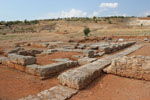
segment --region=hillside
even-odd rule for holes
[[[56,19],[36,20],[30,21],[24,20],[26,21],[13,21],[5,22],[1,21],[0,24],[0,40],[4,40],[17,41],[49,41],[51,38],[51,41],[60,40],[64,41],[68,41],[74,39],[80,39],[84,38],[84,36],[83,31],[84,27],[89,27],[91,31],[90,33],[90,37],[112,36],[149,36],[150,34],[150,25],[142,23],[144,19],[144,22],[149,22],[149,18],[145,18],[127,17],[99,17],[95,17],[91,18],[74,18]],[[130,24],[133,23],[135,24]]]
[[[91,28],[92,30],[99,29],[116,28],[124,28],[128,27],[126,21],[127,23],[129,19],[130,21],[130,18],[118,17],[112,17],[100,18],[94,17],[92,18],[77,18],[59,19],[43,20],[27,21],[28,20],[22,21],[15,21],[5,22],[1,21],[0,24],[0,33],[20,33],[33,32],[31,33],[39,32],[37,33],[44,32],[53,32],[64,33],[81,32],[84,27],[87,26]]]

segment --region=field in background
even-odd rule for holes
[[[150,25],[146,25],[148,24],[146,22],[145,26],[142,22],[147,20],[148,22],[150,19],[150,18],[138,18],[130,17],[132,18],[126,17],[128,18],[120,17],[112,17],[100,18],[94,17],[92,18],[78,18],[62,19],[58,19],[44,20],[26,21],[28,20],[23,21],[7,22],[0,22],[0,42],[8,41],[12,42],[13,41],[55,41],[59,40],[64,41],[71,39],[80,39],[84,38],[83,30],[85,26],[90,28],[91,31],[90,36],[90,37],[94,37],[113,36],[149,36],[150,34]],[[130,24],[134,22],[134,26]]]

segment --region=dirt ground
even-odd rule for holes
[[[37,64],[40,65],[45,65],[53,63],[54,63],[56,62],[51,59],[54,59],[65,58],[69,58],[71,60],[76,60],[78,59],[71,57],[74,55],[81,55],[81,53],[75,52],[57,52],[49,55],[45,55],[37,56]]]
[[[129,55],[130,56],[139,55],[146,56],[150,56],[150,43],[146,44],[145,45],[145,46],[134,52]]]
[[[43,80],[43,81],[32,75],[29,75],[25,73],[21,72],[11,69],[4,68],[4,66],[0,66],[0,100],[15,100],[23,97],[26,96],[39,93],[40,91],[51,88],[52,87],[57,85],[58,83],[58,82],[56,78],[56,77],[51,78],[46,80]]]
[[[105,76],[101,77],[94,82],[88,87],[84,90],[80,91],[77,95],[73,96],[70,100],[149,100],[150,98],[150,82],[146,81],[137,80],[121,77],[109,74],[107,75],[103,75]]]

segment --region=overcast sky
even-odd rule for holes
[[[41,19],[45,19],[63,17],[83,17],[102,16],[143,16],[150,15],[150,0],[0,0],[0,20],[21,20],[28,19],[26,20]]]

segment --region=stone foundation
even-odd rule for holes
[[[104,72],[113,74],[121,76],[133,78],[145,80],[150,80],[150,57],[140,56],[125,57],[127,56],[113,60],[110,66],[104,69]]]

